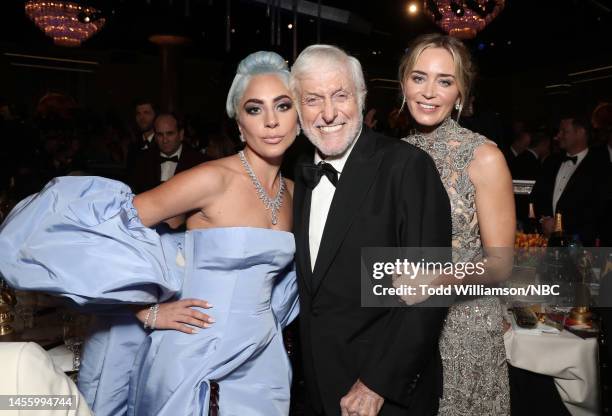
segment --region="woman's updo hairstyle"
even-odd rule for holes
[[[226,102],[226,112],[229,117],[236,119],[239,113],[238,107],[250,80],[252,76],[263,74],[276,74],[289,90],[289,81],[290,75],[286,61],[281,56],[274,52],[264,51],[259,51],[249,55],[239,63],[235,77],[229,90]]]
[[[432,48],[440,48],[444,49],[450,53],[453,59],[455,66],[455,77],[460,96],[460,106],[458,112],[460,114],[464,105],[468,101],[470,94],[470,90],[476,74],[476,69],[469,50],[462,41],[451,36],[434,33],[420,36],[413,41],[409,48],[409,52],[402,59],[399,68],[399,79],[402,90],[405,81],[414,68],[418,59],[425,49]]]

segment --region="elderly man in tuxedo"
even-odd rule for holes
[[[451,241],[451,222],[449,201],[433,162],[427,154],[408,144],[376,133],[363,125],[363,113],[366,91],[360,62],[334,46],[313,45],[301,52],[292,69],[292,84],[303,130],[317,150],[297,163],[294,199],[294,227],[301,308],[300,322],[305,381],[308,394],[308,415],[431,415],[436,413],[441,389],[441,362],[438,349],[438,338],[446,312],[445,308],[367,308],[360,305],[361,247],[447,247]]]
[[[154,126],[155,140],[156,146],[149,152],[142,153],[136,164],[135,168],[130,177],[130,185],[135,193],[143,192],[153,188],[168,180],[177,173],[191,168],[203,162],[205,158],[202,154],[188,146],[183,146],[184,129],[179,117],[171,113],[162,113],[155,117]]]

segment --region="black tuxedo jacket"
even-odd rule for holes
[[[530,151],[526,150],[514,158],[509,166],[511,173],[513,179],[535,180],[539,172],[540,164],[536,156],[534,156]]]
[[[612,187],[610,165],[596,152],[590,150],[570,178],[556,206],[556,211],[562,213],[564,231],[569,235],[578,234],[583,244],[589,247],[593,245],[596,237],[606,237],[601,234],[606,232],[603,228],[605,217],[605,206],[609,203]],[[562,163],[561,159],[556,159],[538,179],[530,195],[534,203],[537,216],[553,216],[552,203],[556,177]]]
[[[145,145],[144,139],[139,136],[138,141],[131,142],[128,148],[126,159],[126,171],[129,178],[133,173],[136,167],[136,163],[142,158],[144,154],[150,151],[159,152],[159,148],[154,137],[151,142]]]
[[[349,157],[341,175],[329,210],[315,267],[311,270],[309,250],[309,221],[312,190],[306,187],[298,162],[294,198],[294,227],[301,311],[300,320],[304,373],[311,409],[314,414],[340,415],[340,399],[358,379],[386,399],[380,415],[431,415],[436,413],[441,392],[442,375],[438,341],[447,308],[365,308],[360,305],[361,247],[409,246],[448,247],[451,242],[450,204],[434,164],[426,153],[407,143],[380,135],[364,127]]]
[[[129,176],[128,182],[134,193],[141,193],[156,187],[161,184],[161,159],[158,147],[141,153],[135,164],[134,168]],[[199,152],[183,144],[181,155],[176,167],[175,174],[191,168],[205,161],[205,157]]]

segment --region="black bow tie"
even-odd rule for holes
[[[320,162],[316,165],[312,164],[306,164],[302,165],[302,172],[304,180],[308,187],[314,189],[320,181],[323,175],[327,177],[330,182],[336,187],[338,180],[338,172],[331,164],[324,162]]]
[[[562,162],[571,161],[572,161],[573,164],[576,165],[578,158],[578,156],[570,156],[566,155],[562,157]]]
[[[160,157],[160,163],[171,162],[178,163],[179,161],[179,160],[178,156],[167,157],[161,156]]]

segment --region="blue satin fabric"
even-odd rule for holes
[[[132,204],[133,195],[126,185],[116,181],[94,177],[63,177],[54,179],[41,192],[22,201],[10,214],[0,228],[0,272],[11,286],[18,289],[42,291],[66,297],[80,305],[97,308],[97,321],[85,345],[79,377],[79,387],[96,416],[132,414],[137,415],[207,415],[210,379],[220,383],[221,415],[288,415],[291,372],[282,341],[281,329],[297,316],[298,310],[296,282],[293,261],[295,246],[292,234],[280,231],[243,227],[200,230],[162,236],[142,225]],[[191,336],[175,331],[155,331],[148,336],[130,310],[116,305],[159,302],[177,298],[201,298],[211,302],[215,308],[206,311],[218,320],[211,328]]]
[[[153,230],[142,225],[132,204],[133,196],[129,187],[121,182],[95,177],[60,177],[49,182],[42,191],[23,200],[12,210],[0,229],[0,272],[11,287],[22,290],[42,291],[66,297],[79,304],[152,303],[170,298],[181,288],[181,280],[170,272],[167,261],[159,235]]]
[[[131,373],[129,415],[208,415],[209,385],[211,380],[219,383],[221,415],[242,415],[283,416],[289,413],[291,369],[284,347],[281,330],[298,314],[296,279],[293,263],[295,245],[292,233],[256,228],[238,227],[187,231],[185,244],[186,270],[181,298],[200,298],[212,302],[213,308],[203,311],[214,317],[216,321],[211,328],[203,329],[198,334],[186,334],[176,331],[153,331],[144,343]]]
[[[161,237],[154,231],[142,225],[132,204],[133,196],[129,187],[120,182],[98,177],[60,177],[49,182],[42,191],[21,201],[11,212],[0,228],[0,272],[12,288],[41,291],[65,297],[96,313],[96,322],[84,344],[78,384],[88,404],[97,416],[113,416],[127,414],[129,373],[137,353],[147,334],[129,309],[116,306],[126,303],[148,304],[169,299],[180,291],[184,269],[176,265],[176,257],[184,242],[184,234],[168,234]]]
[[[139,349],[147,335],[141,324],[134,315],[127,310],[122,310],[123,314],[119,313],[112,315],[97,315],[92,329],[83,347],[81,364],[78,376],[78,387],[86,401],[96,416],[118,416],[126,414],[129,389],[129,372]]]

